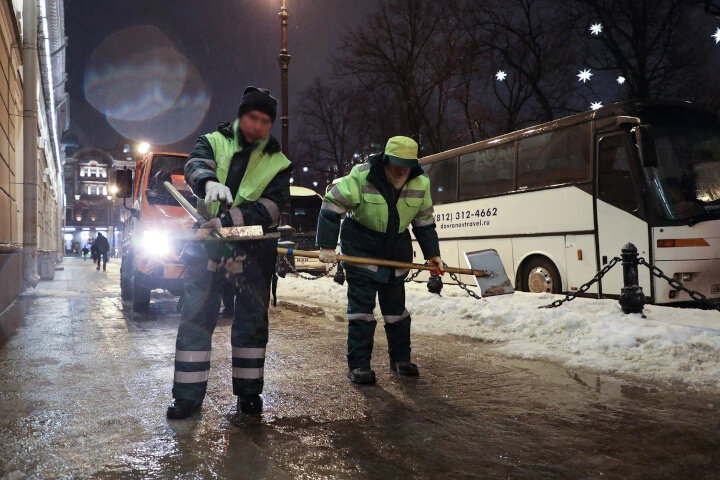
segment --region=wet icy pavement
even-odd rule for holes
[[[108,273],[95,272],[90,263],[71,258],[53,282],[44,282],[32,296],[26,324],[0,351],[0,476],[25,474],[29,478],[620,478],[720,478],[720,396],[566,369],[551,363],[510,359],[492,351],[481,342],[446,336],[413,336],[414,350],[422,375],[419,379],[396,378],[388,371],[382,327],[378,328],[374,366],[378,374],[377,387],[353,387],[345,377],[345,319],[328,317],[317,308],[285,304],[271,311],[271,335],[266,366],[265,412],[259,419],[236,415],[231,388],[229,321],[222,321],[215,333],[209,392],[201,414],[189,421],[169,422],[164,416],[170,397],[177,317],[174,297],[154,294],[151,315],[134,315],[119,301],[117,263],[108,264]]]

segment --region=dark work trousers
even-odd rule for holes
[[[405,308],[405,299],[404,276],[391,278],[388,283],[375,281],[360,272],[356,268],[346,266],[346,271],[348,286],[348,351],[347,355],[348,365],[351,369],[364,366],[370,366],[376,324],[376,320],[373,314],[377,296],[384,321],[390,359],[392,361],[409,360],[411,351],[410,344],[410,336],[411,316]]]
[[[174,398],[197,400],[202,401],[205,396],[210,365],[212,335],[216,325],[223,291],[228,281],[220,274],[209,269],[213,266],[201,245],[196,244],[187,248],[183,255],[186,271],[184,290],[184,300],[176,343],[175,372],[172,394]],[[242,396],[262,393],[266,343],[268,339],[268,311],[271,280],[254,276],[253,281],[245,281],[241,273],[239,283],[234,289],[236,300],[231,334],[233,394]]]
[[[101,264],[104,272],[106,270],[106,266],[108,259],[108,253],[106,252],[104,253],[98,253],[97,262],[97,268],[99,271]]]
[[[227,282],[222,294],[222,300],[224,308],[223,316],[227,312],[234,312],[235,304],[235,297],[234,288],[231,282]]]

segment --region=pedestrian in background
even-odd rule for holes
[[[97,253],[97,266],[96,270],[100,270],[101,261],[102,263],[102,268],[105,272],[108,259],[109,245],[107,240],[99,231],[93,245],[96,249]]]

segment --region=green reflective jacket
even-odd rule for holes
[[[270,154],[264,152],[268,139],[265,139],[255,146],[250,156],[247,168],[233,202],[232,207],[236,207],[245,202],[256,202],[267,186],[279,172],[289,167],[291,163],[282,152],[278,152]],[[204,136],[212,148],[217,166],[216,173],[219,182],[225,186],[228,172],[233,155],[237,152],[242,150],[242,146],[237,140],[237,119],[233,125],[234,136],[230,138],[217,131]],[[206,208],[213,216],[217,215],[219,208],[219,202],[214,202]]]
[[[368,181],[368,177],[371,167],[370,163],[354,166],[351,172],[329,191],[324,198],[327,208],[338,210],[345,210],[351,218],[367,228],[377,232],[386,233],[388,226],[388,217],[389,211],[387,202],[377,187]],[[403,233],[411,223],[415,226],[434,224],[429,178],[424,175],[419,175],[409,180],[401,190],[395,205],[399,217],[397,227],[397,233]]]
[[[355,166],[352,171],[328,192],[324,198],[318,221],[317,244],[322,248],[335,248],[342,219],[341,248],[343,254],[372,258],[379,258],[409,262],[413,260],[412,247],[408,226],[412,225],[414,234],[426,259],[439,254],[439,244],[435,225],[429,180],[420,167],[413,168],[408,183],[397,193],[386,179],[381,156],[375,156],[367,163]],[[388,281],[391,277],[405,275],[406,269],[361,268],[376,281]]]

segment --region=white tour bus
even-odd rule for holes
[[[684,284],[710,298],[720,298],[720,118],[685,103],[655,102],[627,102],[572,116],[422,158],[421,163],[430,178],[442,256],[448,264],[464,264],[463,252],[491,248],[497,250],[517,290],[555,293],[576,291],[614,257],[620,256],[623,245],[631,241],[645,259]],[[667,303],[691,300],[686,293],[672,289],[665,281],[652,276],[647,268],[639,265],[639,283],[651,303]],[[620,263],[587,292],[594,297],[619,297],[622,285],[622,267]],[[414,241],[415,258],[423,258]],[[469,276],[462,280],[474,284]]]

